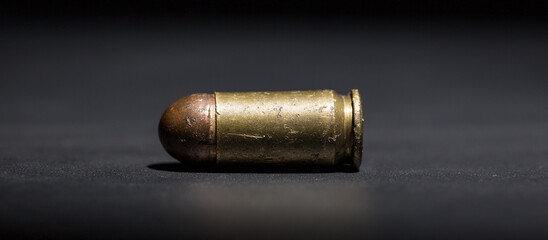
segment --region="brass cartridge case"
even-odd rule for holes
[[[159,123],[159,133],[162,144],[169,154],[182,162],[226,164],[292,164],[326,166],[349,165],[357,169],[361,165],[363,134],[363,117],[360,94],[355,89],[346,95],[341,95],[332,90],[261,92],[216,92],[212,94],[194,94],[181,99],[172,104],[164,113]]]

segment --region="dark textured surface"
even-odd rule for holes
[[[495,24],[361,24],[269,22],[262,25],[230,20],[217,25],[207,21],[194,20],[178,24],[81,24],[3,25],[0,34],[0,237],[82,237],[181,238],[186,236],[263,237],[358,237],[363,239],[409,237],[448,238],[548,238],[548,99],[546,82],[548,75],[548,27],[533,23]],[[362,91],[365,109],[365,151],[361,172],[353,173],[294,169],[277,171],[246,169],[196,169],[179,164],[162,149],[157,136],[157,123],[164,109],[177,98],[196,92],[269,90],[332,89],[346,94],[352,87]]]

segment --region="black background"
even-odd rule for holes
[[[0,238],[181,238],[185,237],[264,238],[359,238],[364,239],[445,238],[540,238],[548,238],[548,112],[547,106],[548,48],[547,8],[539,1],[212,1],[96,1],[76,2],[59,0],[46,2],[24,1],[2,3],[0,20]],[[162,148],[157,137],[157,123],[164,109],[176,99],[195,92],[330,89],[345,93],[357,87],[363,95],[365,115],[365,149],[361,171],[352,173],[330,170],[237,168],[233,169],[197,168],[177,163]]]

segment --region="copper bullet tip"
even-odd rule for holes
[[[216,140],[215,117],[215,99],[214,94],[209,94],[199,93],[187,96],[176,101],[167,108],[161,117],[158,128],[160,140],[163,146],[169,154],[178,160],[185,163],[215,163]]]

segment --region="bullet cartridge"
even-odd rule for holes
[[[183,163],[204,164],[241,165],[260,164],[332,166],[349,165],[358,170],[361,163],[363,138],[363,115],[359,91],[355,89],[346,95],[341,95],[331,90],[260,92],[216,92],[212,94],[193,94],[180,99],[169,106],[162,116],[159,125],[159,135],[161,143],[169,154]]]

